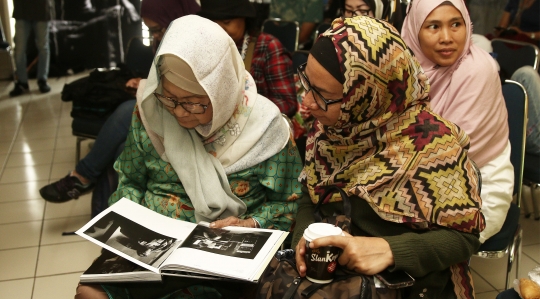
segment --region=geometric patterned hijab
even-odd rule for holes
[[[331,27],[321,35],[332,40],[345,78],[340,115],[336,125],[329,127],[315,121],[307,139],[306,160],[300,179],[307,187],[314,203],[322,200],[326,202],[341,201],[339,192],[321,199],[328,186],[334,185],[366,201],[382,219],[399,223],[407,223],[416,228],[428,228],[433,225],[446,227],[469,233],[478,233],[484,229],[484,219],[481,213],[480,184],[476,166],[467,156],[469,141],[468,136],[454,124],[444,119],[430,110],[428,104],[429,83],[420,65],[403,41],[396,29],[384,21],[368,17],[335,19]]]

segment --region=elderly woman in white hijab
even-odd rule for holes
[[[236,226],[271,228],[290,231],[297,208],[296,200],[301,194],[298,178],[302,165],[296,146],[291,140],[289,127],[275,104],[258,94],[252,77],[245,69],[235,43],[219,25],[198,16],[185,16],[171,23],[158,49],[154,63],[146,82],[141,82],[137,96],[137,103],[125,149],[114,165],[120,176],[118,188],[108,202],[112,205],[121,198],[126,197],[150,209],[173,218],[194,222],[209,221],[213,227]],[[79,286],[77,298],[185,298],[210,298],[231,296],[228,290],[237,291],[243,289],[230,283],[220,285],[210,282],[167,277],[163,285],[136,285],[125,288],[110,285],[94,286]]]

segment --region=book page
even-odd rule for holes
[[[156,273],[159,273],[159,266],[189,235],[197,224],[173,219],[155,212],[128,199],[123,198],[95,217],[75,233],[102,247]]]
[[[161,266],[162,270],[176,270],[234,278],[251,281],[259,278],[261,272],[260,268],[264,268],[277,249],[281,244],[288,233],[282,231],[263,229],[255,229],[240,227],[227,227],[220,229],[213,229],[200,224],[193,231],[190,236],[186,238],[182,245],[176,250],[169,257]]]
[[[252,281],[258,278],[288,233],[277,230],[255,228],[233,227],[227,227],[220,229],[209,229],[209,223],[201,222],[199,224],[173,219],[155,212],[128,199],[123,198],[98,215],[75,233],[112,252],[146,269],[158,273],[162,270],[180,271]]]

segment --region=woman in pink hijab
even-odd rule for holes
[[[401,33],[405,41],[416,56],[429,79],[431,87],[430,93],[432,110],[458,125],[470,136],[471,144],[469,156],[480,168],[482,176],[482,188],[481,197],[483,201],[482,211],[486,219],[486,227],[479,237],[482,243],[501,229],[512,199],[513,183],[513,168],[510,162],[510,147],[508,136],[507,112],[495,61],[488,53],[474,45],[471,40],[472,30],[471,20],[463,0],[413,0],[409,6]]]

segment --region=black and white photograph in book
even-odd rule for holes
[[[84,274],[109,274],[130,272],[147,271],[149,270],[141,267],[136,264],[105,249],[102,249],[102,253],[92,264],[85,272]]]
[[[176,249],[182,241],[161,234],[151,230],[116,213],[111,211],[83,233],[124,253],[148,265],[155,267],[159,266],[168,255],[167,251]]]
[[[198,225],[186,240],[181,247],[187,247],[223,255],[241,258],[254,259],[272,233],[267,232],[242,231],[222,229],[215,229],[200,225]]]

